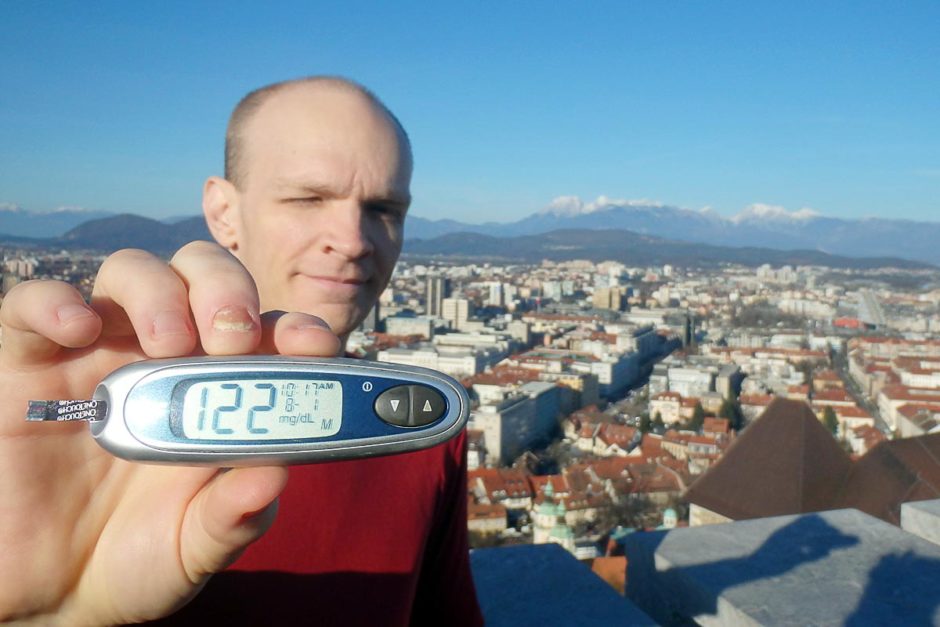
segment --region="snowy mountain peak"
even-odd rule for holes
[[[35,213],[46,214],[69,213],[94,213],[97,211],[80,206],[74,205],[63,205],[44,211],[40,211]]]
[[[538,211],[536,215],[543,216],[571,217],[593,213],[600,210],[619,208],[666,208],[665,203],[643,199],[636,200],[628,199],[615,199],[602,195],[591,202],[584,202],[577,196],[560,196],[555,198],[544,208]]]
[[[809,208],[802,208],[792,212],[781,206],[756,203],[748,206],[738,214],[729,219],[732,223],[738,224],[749,222],[806,222],[819,217],[821,213]]]
[[[13,213],[23,213],[25,210],[16,203],[8,202],[0,202],[0,212]]]

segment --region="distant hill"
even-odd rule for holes
[[[581,229],[560,229],[545,233],[501,237],[474,232],[449,233],[425,239],[406,239],[403,251],[407,256],[498,260],[535,263],[545,259],[559,261],[577,259],[597,261],[614,260],[637,266],[668,263],[685,266],[713,266],[725,263],[756,266],[766,263],[774,265],[812,265],[860,269],[882,267],[909,268],[930,268],[930,264],[893,257],[852,257],[805,249],[781,250],[752,246],[746,247],[716,246],[664,238],[616,228],[603,230]],[[0,243],[22,246],[33,245],[66,249],[96,250],[105,253],[128,247],[145,249],[160,255],[170,254],[191,240],[212,240],[202,217],[191,217],[171,224],[130,214],[123,214],[85,222],[59,237],[39,239],[0,235]]]
[[[751,246],[779,250],[813,250],[843,257],[901,258],[940,265],[940,222],[930,222],[874,218],[854,220],[829,218],[807,209],[791,212],[779,207],[758,204],[750,206],[734,217],[727,218],[709,210],[690,210],[661,203],[600,198],[586,203],[575,197],[559,197],[547,207],[522,219],[511,222],[464,223],[449,219],[431,220],[410,214],[406,222],[405,240],[427,240],[454,233],[472,233],[500,237],[535,235],[564,229],[623,230],[670,240],[725,247]],[[8,243],[29,243],[15,238],[35,238],[45,240],[66,235],[86,222],[121,216],[67,207],[47,212],[31,212],[11,203],[0,203],[0,235]],[[196,238],[208,238],[200,216],[176,216],[155,221],[153,236],[159,238],[157,246],[165,250],[171,243],[185,239],[187,230],[192,228]],[[71,236],[111,248],[106,238],[82,231]],[[130,235],[129,229],[119,229],[115,235]]]
[[[186,243],[197,239],[210,240],[209,232],[202,217],[190,218],[169,225],[152,219],[130,214],[122,214],[116,216],[89,221],[71,230],[57,240],[67,247],[111,251],[123,248],[140,248],[163,254],[174,251]]]
[[[450,220],[430,220],[415,216],[408,217],[405,239],[428,239],[449,233],[470,232],[502,237],[539,234],[562,229],[621,229],[658,237],[701,244],[738,247],[744,245],[781,250],[812,250],[850,257],[894,257],[940,264],[940,222],[923,222],[874,218],[857,220],[828,218],[808,210],[790,212],[778,207],[755,204],[732,218],[725,218],[712,211],[697,211],[645,201],[626,201],[601,198],[588,204],[576,198],[559,198],[545,209],[517,221],[504,223],[464,224]]]
[[[203,217],[191,217],[172,224],[168,224],[152,219],[130,214],[121,214],[113,216],[87,221],[58,237],[36,238],[23,238],[0,233],[0,244],[28,247],[36,246],[77,250],[92,250],[108,253],[124,248],[139,248],[161,255],[170,254],[188,242],[196,240],[212,240]]]
[[[15,237],[38,238],[42,239],[59,236],[87,221],[115,215],[113,213],[98,211],[92,211],[76,208],[62,208],[54,211],[38,212],[29,211],[11,203],[0,203],[0,233]]]
[[[837,268],[863,269],[885,267],[910,269],[931,268],[930,264],[897,258],[851,257],[833,255],[813,250],[775,250],[766,248],[714,246],[664,239],[620,229],[595,230],[583,229],[563,229],[540,234],[511,237],[497,237],[475,233],[453,233],[426,240],[406,240],[403,253],[417,257],[438,258],[486,259],[535,263],[545,259],[556,261],[583,259],[597,262],[612,260],[635,266],[668,264],[706,267],[729,263],[755,267],[767,263],[775,266],[788,265],[816,265]]]

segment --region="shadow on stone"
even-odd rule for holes
[[[940,625],[940,547],[859,510],[845,509],[793,516],[779,516],[630,536],[627,541],[628,569],[627,596],[661,624],[744,625]]]
[[[758,581],[770,583],[781,579],[798,567],[824,559],[834,551],[857,545],[858,538],[841,532],[817,515],[805,515],[770,533],[754,552],[746,553],[749,542],[742,542],[737,551],[741,555],[719,560],[668,567],[657,573],[655,566],[663,560],[656,558],[657,549],[666,537],[666,533],[634,534],[628,541],[628,559],[627,596],[659,622],[669,625],[694,624],[691,618],[719,614],[719,606],[725,591]],[[695,528],[706,536],[720,528],[727,533],[716,541],[735,543],[733,538],[726,535],[735,525],[715,525]],[[794,599],[794,614],[798,617],[799,599]],[[702,537],[699,542],[708,542],[708,537]]]
[[[904,553],[884,556],[870,572],[863,596],[856,610],[846,621],[847,627],[861,627],[871,625],[926,625],[937,624],[937,610],[940,606],[940,560],[922,557],[909,551]]]

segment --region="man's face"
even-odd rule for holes
[[[249,270],[258,285],[263,310],[302,311],[322,317],[343,339],[359,325],[387,285],[401,249],[404,217],[410,201],[409,186],[411,171],[410,155],[394,123],[363,96],[331,87],[296,86],[272,95],[248,123],[245,135],[245,168],[237,203],[237,233],[233,252]]]

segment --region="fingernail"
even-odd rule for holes
[[[325,320],[314,316],[305,316],[302,320],[295,324],[290,326],[295,329],[321,328],[322,329],[331,330],[331,328]]]
[[[188,334],[190,331],[190,326],[188,321],[180,312],[174,311],[165,311],[155,314],[153,322],[153,335],[156,336],[182,334]]]
[[[213,318],[212,323],[214,330],[228,332],[235,331],[239,332],[254,331],[257,327],[257,323],[246,308],[235,306],[221,308],[216,312]]]
[[[87,306],[78,304],[68,304],[60,307],[56,310],[57,316],[60,323],[65,324],[82,317],[90,317],[94,315],[92,311]]]

